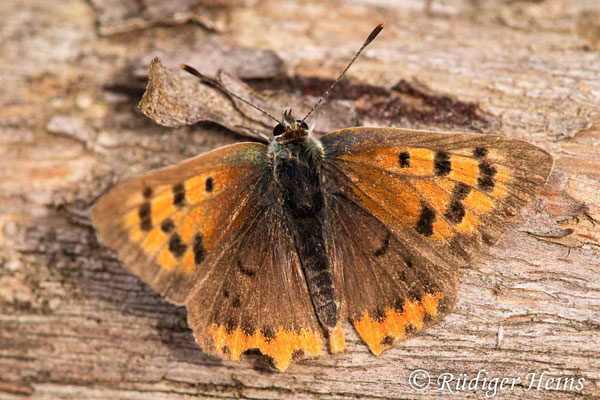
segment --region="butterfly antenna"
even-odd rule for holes
[[[375,27],[361,47],[358,51],[353,58],[345,68],[340,75],[331,85],[317,102],[308,113],[302,120],[303,123],[320,105],[323,101],[327,98],[331,91],[336,85],[344,76],[347,71],[350,67],[355,61],[364,49],[374,40],[384,27],[383,22]]]
[[[232,92],[225,88],[221,83],[216,80],[201,73],[194,68],[190,66],[185,64],[181,64],[180,67],[187,72],[214,86],[215,86],[230,96],[235,98],[244,103],[259,111],[270,118],[279,123],[281,122],[276,118],[267,112],[255,105]]]

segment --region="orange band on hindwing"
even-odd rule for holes
[[[389,308],[385,309],[385,314],[381,320],[376,320],[365,310],[361,318],[357,320],[353,321],[354,326],[364,342],[365,342],[373,354],[380,355],[384,349],[386,345],[391,345],[396,341],[404,338],[406,333],[406,328],[410,326],[418,330],[423,329],[423,321],[426,314],[434,318],[437,314],[439,303],[442,298],[440,292],[425,294],[420,301],[415,301],[405,300],[403,310],[399,311],[393,308]]]

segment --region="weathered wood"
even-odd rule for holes
[[[169,11],[158,7],[158,3],[68,0],[60,2],[7,0],[0,3],[0,259],[0,399],[30,398],[43,399],[321,398],[444,398],[450,395],[435,388],[419,393],[407,383],[411,370],[426,369],[434,378],[445,372],[473,377],[484,368],[490,377],[521,377],[514,390],[501,390],[495,398],[591,398],[600,396],[600,88],[599,5],[596,0],[489,1],[433,0],[428,11],[420,1],[288,2],[171,1]],[[135,111],[146,83],[139,76],[140,61],[181,49],[180,59],[170,58],[165,62],[190,62],[196,43],[209,42],[218,48],[271,50],[275,55],[267,75],[246,74],[250,85],[280,99],[286,90],[300,97],[318,94],[340,71],[367,34],[381,20],[387,27],[349,72],[349,81],[332,95],[354,115],[355,123],[449,130],[481,130],[525,139],[553,153],[557,167],[542,197],[524,212],[524,221],[506,234],[484,262],[464,267],[457,307],[442,323],[374,358],[348,325],[347,353],[293,364],[285,374],[275,373],[263,357],[249,353],[239,364],[212,359],[199,351],[187,326],[184,309],[169,304],[121,267],[111,251],[98,245],[89,220],[89,205],[115,181],[154,167],[166,165],[243,138],[213,123],[172,129],[161,127]],[[550,377],[584,377],[584,390],[527,390],[527,373],[547,371]],[[461,397],[483,398],[483,390],[462,392]],[[330,122],[332,129],[346,120]]]

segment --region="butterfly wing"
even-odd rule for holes
[[[316,356],[324,353],[324,346],[320,328],[310,297],[298,255],[279,203],[275,202],[257,209],[251,221],[220,256],[213,260],[210,273],[188,303],[188,319],[198,343],[205,352],[227,359],[239,359],[240,354],[249,349],[256,349],[271,358],[278,369],[284,371],[295,356]]]
[[[241,353],[250,349],[257,349],[272,358],[277,368],[285,370],[295,355],[313,356],[323,353],[323,341],[291,234],[284,224],[283,212],[276,200],[266,146],[256,143],[239,143],[207,153],[174,166],[150,172],[119,185],[100,200],[93,210],[93,221],[102,242],[115,250],[125,267],[173,302],[187,305],[189,323],[199,344],[204,351],[222,358],[238,359]]]
[[[322,140],[327,159],[323,169],[328,188],[331,220],[331,245],[337,284],[344,289],[344,300],[348,314],[362,338],[377,355],[387,344],[404,337],[406,328],[422,328],[425,322],[437,319],[449,310],[457,291],[458,267],[467,262],[485,246],[494,243],[507,228],[509,218],[536,195],[545,183],[553,164],[551,156],[543,150],[524,142],[506,137],[463,133],[426,132],[391,128],[350,128],[327,135]]]
[[[331,222],[330,241],[336,287],[342,293],[343,315],[347,315],[353,323],[358,333],[374,354],[379,355],[385,347],[438,320],[452,309],[458,286],[458,266],[449,264],[445,260],[427,255],[403,242],[382,222],[359,204],[345,195],[339,193],[328,198]]]
[[[268,165],[264,145],[256,143],[240,143],[209,152],[176,165],[146,173],[116,186],[95,205],[92,216],[100,240],[118,253],[118,257],[127,268],[172,302],[183,304],[199,277],[201,277],[208,253],[221,250],[219,244],[226,239],[248,219],[247,209],[256,190],[256,186]]]

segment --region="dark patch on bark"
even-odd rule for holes
[[[356,106],[358,112],[372,118],[397,120],[404,119],[411,121],[425,123],[439,123],[443,124],[465,126],[475,129],[489,126],[489,122],[483,117],[483,113],[476,104],[462,102],[448,96],[435,94],[423,87],[418,86],[405,80],[400,80],[392,89],[388,96],[372,96]]]
[[[274,90],[279,91],[283,90],[300,92],[302,95],[313,96],[320,96],[330,87],[334,80],[317,77],[309,77],[296,75],[289,77],[282,76],[272,79],[250,80],[245,80],[256,90]],[[364,96],[389,96],[390,91],[384,87],[365,84],[352,84],[347,80],[341,80],[331,91],[329,97],[331,99],[356,100]]]
[[[430,90],[401,79],[391,90],[380,86],[361,84],[352,84],[346,80],[342,80],[331,92],[330,99],[357,100],[356,107],[359,113],[372,118],[397,120],[401,118],[416,122],[429,123],[438,123],[465,126],[475,129],[490,126],[489,122],[483,115],[477,104],[462,102],[448,96],[434,94]],[[256,90],[283,90],[299,92],[304,95],[321,96],[334,80],[315,77],[294,76],[245,81]]]

